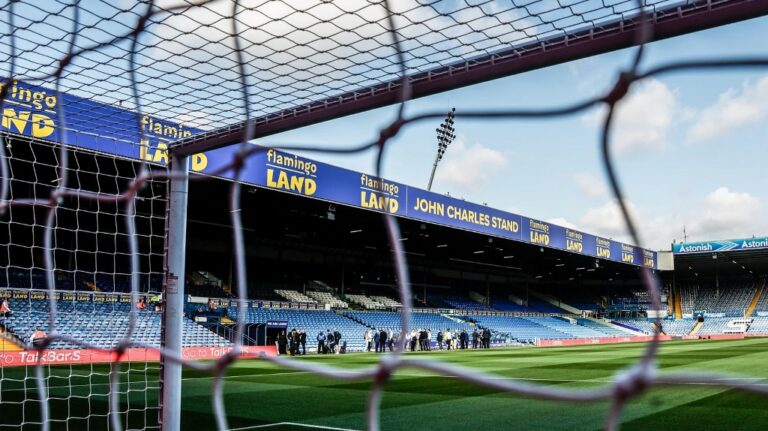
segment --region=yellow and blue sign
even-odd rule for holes
[[[256,186],[450,227],[632,265],[656,268],[656,253],[651,251],[548,223],[420,189],[366,174],[345,169],[281,151],[265,148],[246,160],[246,165],[239,178],[241,182]],[[61,94],[61,100],[50,89],[14,82],[9,87],[3,109],[2,130],[23,135],[57,142],[61,141],[72,146],[155,164],[167,164],[169,147],[172,142],[201,132],[201,130],[146,115],[140,116],[135,112],[66,94]],[[230,163],[240,147],[236,145],[193,155],[190,162],[191,171],[204,174],[214,172]],[[63,133],[57,128],[58,114],[63,108],[68,130]],[[219,174],[226,179],[234,179],[232,171]],[[143,139],[137,130],[143,130]]]

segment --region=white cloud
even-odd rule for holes
[[[633,202],[627,202],[630,213],[640,232],[641,240],[645,241],[644,245],[656,249],[667,249],[673,240],[681,241],[683,228],[685,226],[689,241],[731,239],[756,235],[764,235],[768,230],[768,216],[760,199],[748,193],[731,191],[726,187],[720,187],[706,195],[697,203],[693,205],[684,213],[664,216],[652,216],[649,212],[639,208]],[[587,232],[626,242],[632,242],[628,235],[623,217],[615,200],[587,210],[578,220],[577,224]]]
[[[608,190],[605,183],[590,173],[582,172],[581,173],[577,173],[572,176],[572,180],[582,194],[590,198],[602,198],[607,196]]]
[[[739,192],[731,191],[726,187],[721,187],[706,195],[702,208],[698,213],[698,217],[689,224],[689,231],[691,235],[705,239],[724,239],[755,234],[764,233],[768,224],[761,200],[746,192]]]
[[[626,226],[621,210],[616,200],[614,200],[601,206],[588,209],[584,215],[579,218],[578,223],[581,226],[588,232],[602,236],[628,242],[629,238],[627,233]],[[635,221],[640,220],[637,208],[633,203],[628,201],[626,204],[631,215]]]
[[[507,158],[503,153],[476,143],[468,147],[460,137],[448,148],[435,176],[435,182],[455,187],[460,191],[469,192],[480,192],[490,181],[494,175],[507,165]]]
[[[664,83],[655,79],[651,79],[640,83],[634,87],[627,98],[618,104],[611,135],[613,140],[613,147],[617,152],[622,153],[662,149],[667,143],[667,136],[675,117],[680,109],[678,105],[677,95]],[[607,112],[605,108],[586,115],[582,119],[583,123],[589,125],[601,125]]]
[[[548,223],[554,224],[560,226],[565,227],[570,229],[581,230],[578,226],[573,223],[562,217],[558,217],[545,220]]]
[[[293,2],[265,2],[258,0],[243,0],[238,11],[238,31],[250,89],[253,115],[261,115],[395,79],[399,76],[400,68],[387,25],[385,4],[378,2],[361,2],[357,0],[305,0]],[[153,73],[150,90],[170,99],[167,103],[153,103],[155,111],[173,110],[174,114],[185,109],[207,112],[215,124],[229,123],[243,120],[242,107],[232,32],[232,2],[209,2],[202,6],[196,6],[155,20],[145,42],[150,48],[142,51],[141,61],[152,68],[143,68],[144,73]],[[416,73],[466,57],[471,57],[532,40],[538,23],[528,17],[512,4],[491,3],[479,5],[448,2],[425,4],[418,0],[399,0],[391,3],[394,23],[401,38],[407,73]],[[179,95],[160,90],[154,81],[181,83],[173,87],[190,101],[179,103]],[[162,9],[178,4],[177,0],[158,0],[156,7]]]
[[[702,110],[694,123],[687,131],[686,139],[689,143],[693,143],[710,140],[723,136],[730,131],[739,127],[765,119],[768,114],[768,76],[761,79],[754,85],[748,82],[743,85],[740,92],[732,88],[721,94],[716,102]]]
[[[210,119],[209,115],[204,112],[196,111],[191,111],[189,112],[183,113],[174,118],[174,122],[175,121],[186,126],[192,127],[207,131],[215,128]]]

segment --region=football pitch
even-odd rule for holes
[[[472,385],[450,376],[441,376],[419,370],[406,368],[399,371],[386,386],[380,416],[382,430],[516,429],[521,430],[601,430],[608,403],[573,404],[534,400]],[[326,429],[360,430],[365,428],[365,408],[371,381],[345,382],[279,368],[259,360],[242,360],[228,370],[223,392],[230,426],[234,429],[293,430]],[[506,378],[565,388],[583,388],[604,385],[620,370],[635,362],[643,350],[643,344],[610,345],[546,348],[523,348],[440,352],[408,353],[406,357],[427,357]],[[747,430],[764,429],[768,422],[768,398],[726,389],[697,385],[652,389],[629,403],[622,416],[622,430]],[[757,378],[768,383],[768,338],[730,341],[677,341],[663,343],[659,360],[661,372],[691,370],[734,373]],[[184,374],[182,424],[184,429],[196,430],[216,429],[211,404],[211,375],[187,370]],[[329,356],[307,356],[297,360],[327,363],[348,369],[370,366],[379,358],[375,353]],[[85,389],[80,385],[66,389],[54,388],[51,395],[76,393]],[[104,397],[91,395],[88,399],[91,411],[97,408],[94,404],[107,402]],[[9,405],[4,405],[4,421],[14,416]],[[134,407],[142,391],[138,390],[131,395]],[[4,393],[4,402],[14,393],[21,397],[19,390]],[[77,411],[77,403],[69,401],[69,412]],[[90,420],[89,429],[100,429],[97,424]],[[156,370],[145,377],[156,380]],[[5,377],[9,377],[12,369],[5,369]],[[151,405],[156,400],[145,400]]]

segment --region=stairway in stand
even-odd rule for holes
[[[695,335],[703,325],[704,322],[702,321],[697,321],[693,328],[691,330],[688,335]]]
[[[12,342],[8,341],[4,338],[0,338],[0,352],[18,351],[22,351],[24,349]],[[2,328],[0,328],[0,334],[7,336],[13,337],[13,334],[7,332]]]
[[[762,285],[757,289],[755,294],[746,312],[745,313],[745,317],[751,317],[752,314],[765,289],[766,282],[767,281],[763,280]]]

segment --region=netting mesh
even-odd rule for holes
[[[628,230],[638,246],[643,244],[624,205],[623,195],[611,161],[610,131],[614,108],[636,81],[672,72],[768,66],[768,58],[748,58],[669,64],[650,70],[640,69],[644,43],[654,38],[650,17],[658,11],[746,2],[584,1],[476,2],[227,2],[223,1],[118,3],[106,2],[6,2],[0,11],[2,53],[9,59],[0,66],[6,84],[2,87],[3,129],[11,133],[24,127],[19,112],[4,108],[47,103],[46,96],[24,95],[12,82],[31,82],[43,86],[60,101],[65,93],[138,112],[133,121],[113,120],[109,138],[140,137],[138,144],[154,129],[141,121],[143,113],[205,129],[256,123],[257,118],[380,85],[397,89],[402,104],[395,122],[383,125],[379,140],[355,148],[330,150],[351,152],[378,147],[379,163],[388,140],[408,124],[444,117],[443,111],[407,118],[402,108],[410,97],[411,82],[437,68],[472,62],[501,51],[521,56],[528,47],[545,45],[552,38],[586,31],[591,35],[622,20],[633,18],[632,35],[639,46],[631,67],[619,73],[615,87],[601,97],[554,109],[456,113],[457,118],[521,118],[562,116],[602,105],[608,108],[602,136],[603,162],[614,196],[621,205]],[[21,149],[14,143],[2,146],[2,220],[26,233],[20,238],[4,238],[6,282],[18,274],[22,286],[45,288],[48,301],[46,335],[37,347],[25,339],[3,338],[33,352],[43,352],[58,342],[122,353],[127,347],[144,346],[157,353],[158,345],[135,339],[140,313],[128,306],[125,331],[112,346],[95,346],[86,338],[56,333],[57,321],[63,312],[55,293],[60,279],[98,283],[103,277],[126,283],[132,305],[146,289],[150,291],[166,252],[155,247],[165,238],[163,181],[184,179],[185,166],[159,172],[149,165],[107,157],[115,166],[100,165],[89,151],[71,149],[100,131],[87,130],[75,138],[66,134],[67,114],[51,100],[50,113],[57,116],[58,135],[50,135],[56,146],[38,142]],[[263,358],[279,365],[345,380],[372,380],[367,407],[367,428],[376,431],[383,387],[395,370],[406,365],[458,377],[471,383],[541,399],[578,402],[612,401],[605,423],[606,429],[617,429],[623,404],[650,386],[695,383],[724,386],[766,394],[765,387],[725,376],[678,373],[658,374],[654,360],[659,341],[654,339],[637,365],[617,375],[613,383],[598,389],[566,390],[495,378],[436,361],[406,358],[398,353],[382,359],[375,367],[352,372],[310,362],[277,357]],[[146,415],[155,406],[137,408],[146,422],[133,425],[120,397],[130,396],[131,384],[124,381],[132,365],[113,363],[110,372],[47,367],[40,358],[20,375],[3,374],[3,406],[12,391],[23,391],[21,404],[28,422],[49,429],[51,406],[62,398],[72,403],[76,386],[86,384],[92,389],[82,398],[106,400],[108,411],[85,415],[102,417],[115,429],[150,426]],[[406,262],[395,217],[383,216],[400,290],[403,337],[409,329],[410,287]],[[212,394],[219,429],[228,428],[222,393],[223,377],[242,346],[238,346],[212,365],[182,360],[178,353],[162,349],[166,361],[215,372]],[[248,286],[239,209],[240,185],[231,185],[230,204],[238,286]],[[236,178],[248,169],[248,156],[264,150],[247,143],[258,131],[244,126],[239,149],[225,168]],[[640,271],[655,308],[660,309],[658,286],[650,270]],[[139,371],[145,380],[143,400],[152,400],[149,365]],[[149,157],[138,151],[142,161],[168,161],[162,152]],[[185,135],[179,131],[164,134],[164,142],[176,141]],[[43,118],[32,119],[41,134],[50,126]],[[85,175],[97,189],[85,187],[79,182]],[[201,139],[202,149],[222,145]],[[238,291],[240,303],[247,298],[243,288]],[[170,146],[172,152],[183,153],[183,147]],[[84,414],[72,412],[72,420]]]
[[[101,364],[69,365],[41,365],[41,374],[36,370],[34,357],[30,357],[30,365],[23,367],[0,367],[0,379],[2,386],[0,401],[5,409],[0,429],[15,430],[35,430],[44,428],[38,398],[30,395],[37,391],[40,375],[48,393],[46,401],[51,412],[56,412],[48,417],[48,426],[53,429],[80,430],[105,429],[110,420],[110,415],[117,415],[125,429],[159,429],[159,405],[156,398],[159,391],[158,375],[160,370],[158,362],[134,362],[124,365],[118,370],[113,371]],[[110,409],[109,396],[116,393],[121,406],[115,410]],[[117,377],[120,386],[114,386],[112,382],[113,374]]]
[[[387,11],[380,1],[333,1],[288,2],[255,0],[241,2],[235,18],[244,72],[248,79],[249,104],[252,116],[261,116],[397,80],[403,65],[405,74],[411,76],[517,47],[516,56],[558,37],[586,30],[599,33],[605,25],[637,14],[638,4],[633,0],[607,2],[594,0],[559,1],[549,0],[499,2],[488,0],[468,2],[404,0],[392,3],[392,17],[401,44],[402,64],[386,23]],[[143,112],[199,126],[216,128],[243,121],[242,97],[232,32],[232,3],[225,1],[166,1],[123,3],[91,0],[78,7],[70,1],[16,3],[12,33],[7,4],[2,19],[6,35],[13,34],[16,46],[14,76],[47,77],[37,82],[52,84],[61,59],[68,54],[74,16],[79,13],[73,60],[59,82],[61,91],[132,109],[138,109],[132,93],[131,55],[135,61],[134,78]],[[646,2],[647,10],[664,10],[685,2],[667,0]],[[0,44],[7,55],[11,53],[11,38],[5,36]],[[1,76],[10,76],[10,61],[0,65]],[[129,35],[139,29],[133,53]],[[152,11],[145,22],[141,21],[151,3]]]

